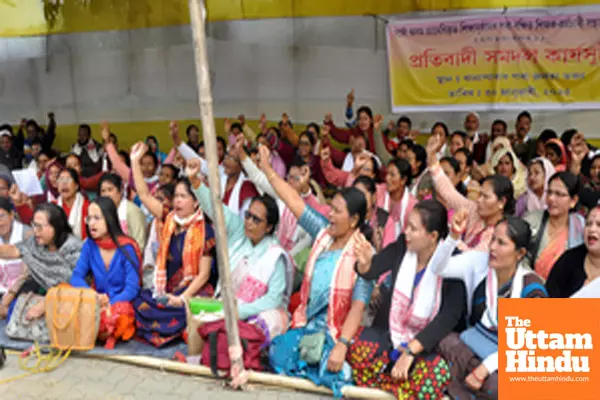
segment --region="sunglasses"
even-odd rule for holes
[[[250,220],[251,219],[253,223],[257,224],[257,225],[265,221],[265,220],[257,216],[249,211],[246,211],[245,214],[245,218],[246,220]]]

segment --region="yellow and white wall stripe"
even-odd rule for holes
[[[59,18],[49,36],[41,0],[0,0],[0,121],[15,123],[25,115],[44,121],[47,111],[54,110],[61,125],[57,144],[64,150],[74,139],[78,122],[96,123],[108,118],[118,124],[115,128],[124,146],[149,134],[156,134],[162,142],[167,141],[168,119],[196,120],[199,116],[187,0],[91,0],[90,9],[76,6],[77,0],[65,0],[64,18]],[[350,87],[356,90],[358,104],[370,104],[376,112],[388,114],[390,108],[384,23],[363,14],[392,15],[406,12],[427,16],[454,10],[512,7],[589,6],[592,1],[444,0],[408,1],[386,0],[207,0],[209,14],[208,39],[216,117],[222,118],[243,113],[252,121],[265,111],[270,120],[277,120],[283,110],[296,122],[320,121],[326,112],[332,112],[336,121],[342,125],[345,96]],[[534,129],[539,132],[548,126],[559,130],[574,126],[588,134],[600,136],[597,112],[534,113]],[[463,113],[410,114],[416,128],[427,130],[437,118],[447,120],[452,129],[459,128],[464,117]],[[482,129],[486,130],[493,118],[501,117],[513,124],[515,113],[482,113]]]

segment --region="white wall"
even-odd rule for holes
[[[61,123],[105,120],[129,121],[195,118],[199,114],[196,99],[196,87],[190,29],[186,26],[120,32],[105,32],[10,39],[0,39],[0,121],[17,122],[22,116],[31,116],[44,121],[47,110],[55,110]],[[277,119],[281,112],[287,111],[295,122],[320,121],[326,112],[333,112],[337,122],[342,123],[345,95],[350,88],[356,88],[357,104],[369,104],[377,112],[389,115],[389,93],[383,24],[370,17],[349,17],[226,22],[209,25],[209,46],[216,116],[234,116],[244,112],[248,118],[256,118],[263,110],[270,119]],[[569,112],[534,113],[534,128],[538,131],[549,126],[559,131],[576,126],[588,135],[600,137],[600,119],[595,111]],[[415,114],[410,115],[416,127],[426,130],[435,120],[446,120],[452,128],[459,128],[464,117],[463,113]],[[496,118],[505,118],[512,127],[515,112],[490,114],[481,113],[483,130]]]

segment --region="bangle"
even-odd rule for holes
[[[475,371],[474,369],[471,373],[471,374],[474,378],[474,379],[480,383],[483,383],[484,381],[484,379],[480,379],[475,373]]]
[[[267,178],[270,182],[276,174],[274,171],[271,171],[267,176]]]

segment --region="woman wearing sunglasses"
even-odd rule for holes
[[[227,207],[223,207],[225,219],[233,291],[237,300],[239,319],[255,324],[264,331],[267,342],[287,329],[289,319],[287,308],[291,292],[294,268],[289,256],[280,245],[275,233],[279,220],[279,212],[276,201],[267,195],[253,197],[243,219]],[[214,212],[211,202],[209,189],[201,183],[199,175],[201,165],[199,160],[193,159],[188,161],[186,171],[200,205],[208,217],[214,218]]]
[[[73,235],[66,215],[63,209],[54,204],[44,203],[37,206],[34,212],[32,226],[34,235],[16,244],[6,244],[0,245],[0,258],[12,260],[20,258],[27,267],[21,276],[14,283],[3,298],[0,308],[0,318],[7,316],[15,305],[14,299],[18,299],[21,294],[32,293],[37,296],[39,301],[27,310],[21,309],[17,315],[25,313],[25,318],[30,321],[40,318],[44,315],[44,306],[43,297],[50,288],[69,280],[81,253],[82,245],[81,240]],[[38,325],[30,327],[32,331],[37,329]],[[41,329],[45,329],[45,323]]]
[[[133,175],[139,197],[148,210],[155,216],[155,225],[158,244],[153,280],[153,289],[143,290],[133,304],[135,309],[138,328],[137,335],[158,348],[180,339],[187,325],[184,299],[197,295],[212,296],[217,278],[215,263],[215,241],[213,229],[205,220],[204,214],[191,189],[190,181],[183,179],[176,183],[171,208],[169,199],[163,196],[163,201],[152,195],[148,186],[144,180],[141,164],[142,159],[147,152],[147,144],[139,143],[133,147],[131,156]]]

